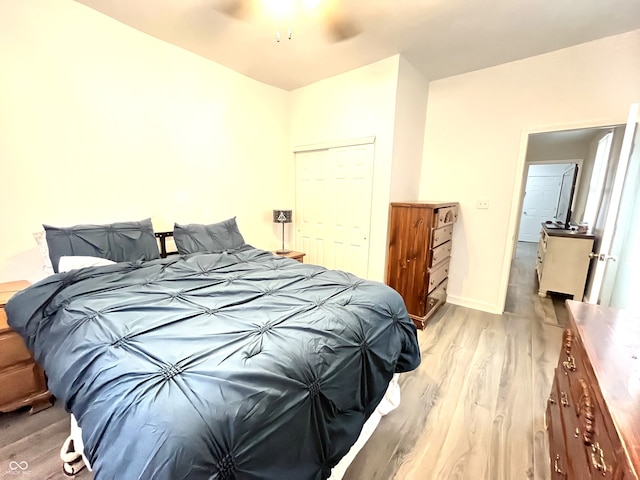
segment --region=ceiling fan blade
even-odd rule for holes
[[[358,23],[358,22],[348,18],[342,18],[340,19],[336,19],[331,21],[328,26],[328,32],[330,40],[334,42],[339,42],[347,40],[356,36],[362,33],[362,29]]]
[[[252,14],[254,6],[252,0],[218,0],[213,4],[213,8],[223,14],[238,19],[245,20]]]
[[[349,12],[344,2],[334,2],[332,8],[325,13],[325,25],[330,41],[334,42],[338,42],[350,39],[362,33],[361,23],[357,21],[355,15]]]

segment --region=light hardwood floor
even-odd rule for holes
[[[536,244],[519,243],[516,258],[512,265],[508,296],[504,315],[495,315],[446,304],[419,336],[423,361],[417,370],[401,376],[402,402],[398,409],[383,418],[378,428],[346,473],[344,480],[410,480],[451,479],[488,480],[545,479],[550,478],[547,438],[544,428],[544,410],[560,348],[562,329],[566,321],[562,298],[538,298],[534,269]],[[69,418],[59,402],[53,407],[32,416],[23,411],[0,415],[0,478],[64,479],[57,451],[68,434]],[[28,469],[16,476],[8,469],[11,461],[28,463]],[[94,477],[85,470],[75,478],[90,479]]]
[[[535,271],[536,244],[518,243],[516,259],[512,263],[508,297],[504,315],[495,315],[447,304],[419,335],[423,361],[418,369],[401,377],[402,402],[398,409],[387,416],[348,470],[344,480],[429,480],[458,479],[481,480],[550,479],[547,436],[544,427],[544,410],[560,348],[562,327],[567,322],[561,298],[538,298]]]

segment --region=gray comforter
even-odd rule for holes
[[[25,340],[38,363],[45,369],[51,392],[77,417],[96,479],[254,479],[324,479],[357,438],[362,427],[383,396],[393,373],[415,369],[420,361],[415,327],[408,317],[402,299],[394,290],[380,283],[362,280],[348,273],[307,265],[246,246],[236,251],[88,268],[51,276],[16,295],[6,306],[9,323]]]

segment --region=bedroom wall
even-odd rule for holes
[[[289,200],[286,181],[279,173],[288,165],[288,93],[257,82],[214,63],[136,31],[75,2],[63,0],[13,0],[0,3],[0,147],[3,183],[0,193],[2,216],[0,223],[0,281],[27,277],[39,271],[39,259],[32,233],[43,223],[62,225],[134,220],[151,217],[157,230],[172,229],[173,222],[215,222],[237,214],[240,229],[249,243],[269,250],[279,245],[279,231],[271,221],[271,209]]]
[[[293,153],[295,146],[312,145],[371,136],[375,136],[375,150],[373,184],[373,211],[371,221],[369,264],[369,279],[383,280],[384,274],[391,172],[393,153],[394,125],[399,63],[399,56],[394,56],[367,66],[291,91],[290,138],[290,172],[296,171]],[[294,191],[289,193],[294,199]]]
[[[624,123],[631,103],[640,99],[640,29],[632,32],[490,68],[436,81],[430,82],[420,194],[422,199],[437,198],[460,201],[462,209],[453,237],[454,248],[449,279],[449,302],[497,313],[503,310],[510,265],[510,256],[519,215],[518,202],[528,133]],[[489,199],[489,210],[476,209],[477,199]]]
[[[392,158],[392,173],[391,178],[390,201],[412,201],[419,198],[420,179],[424,142],[424,131],[426,116],[428,93],[428,82],[405,57],[399,56],[398,82],[396,94],[396,102]]]

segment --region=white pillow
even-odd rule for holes
[[[59,265],[58,269],[60,273],[67,272],[71,270],[89,267],[109,265],[116,263],[110,260],[102,258],[90,256],[60,256]]]
[[[43,270],[46,275],[52,275],[54,272],[50,258],[49,253],[48,245],[46,239],[46,232],[43,230],[33,233],[34,238],[39,248],[40,254],[42,258],[43,266]]]

